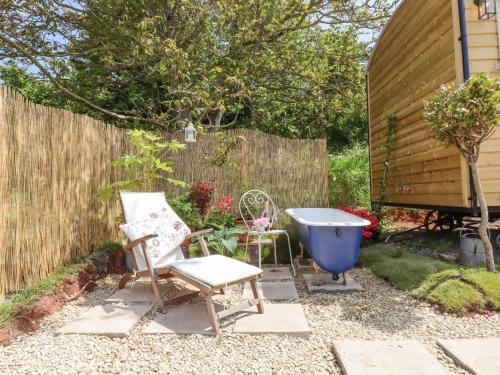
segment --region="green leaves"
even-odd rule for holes
[[[498,107],[500,103],[500,81],[496,78],[483,73],[471,78],[466,82],[460,85],[453,84],[448,86],[443,86],[430,102],[425,103],[425,119],[434,132],[437,139],[449,145],[455,145],[466,158],[476,162],[479,155],[480,144],[494,133],[495,125],[500,121],[500,111]]]
[[[221,254],[233,254],[236,250],[238,241],[237,236],[238,233],[244,233],[247,231],[241,228],[234,227],[232,228],[226,228],[219,230],[214,231],[210,233],[206,236],[207,242],[208,247],[212,249]]]
[[[176,140],[165,141],[162,137],[155,133],[139,129],[128,130],[129,141],[134,148],[134,153],[124,155],[118,159],[111,162],[112,167],[120,169],[127,178],[122,180],[116,181],[98,192],[97,197],[102,200],[112,199],[118,191],[149,191],[153,189],[154,184],[163,181],[172,185],[184,188],[188,186],[185,182],[168,177],[166,175],[173,173],[172,163],[167,158],[169,153],[176,153],[184,149],[185,145]]]

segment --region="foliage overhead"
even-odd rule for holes
[[[480,144],[494,133],[495,125],[500,121],[500,81],[484,73],[471,78],[466,82],[460,85],[453,84],[448,86],[443,86],[440,91],[426,106],[425,118],[436,135],[437,139],[447,144],[456,146],[464,157],[470,161],[476,162],[479,156]]]
[[[207,127],[246,126],[290,137],[329,137],[333,145],[344,145],[366,137],[366,112],[364,108],[364,66],[368,53],[367,43],[358,42],[358,30],[379,30],[393,10],[397,0],[209,0],[161,0],[139,1],[117,0],[20,0],[0,2],[0,60],[30,67],[30,76],[35,77],[50,91],[57,90],[74,103],[73,108],[96,117],[114,121],[123,126],[129,121],[133,126],[180,129],[191,119]],[[33,82],[15,82],[11,78],[10,82],[22,87]],[[14,70],[0,73],[2,80]],[[56,106],[69,106],[64,102],[56,102]]]

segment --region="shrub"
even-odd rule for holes
[[[368,240],[373,238],[375,234],[377,234],[379,230],[378,219],[370,214],[369,210],[360,210],[352,209],[348,207],[338,206],[337,208],[344,211],[354,215],[370,221],[371,224],[363,228],[362,237],[363,239]]]
[[[338,154],[330,155],[328,168],[329,188],[329,198],[330,206],[334,207],[338,205],[354,207],[361,207],[365,208],[370,207],[370,188],[369,165],[369,159],[368,148],[365,146],[356,146]]]
[[[202,226],[202,222],[201,217],[197,209],[193,207],[193,203],[189,199],[187,194],[183,194],[181,195],[169,197],[168,202],[172,208],[187,225],[192,228],[197,229]]]
[[[212,202],[214,195],[215,185],[214,181],[200,180],[193,182],[188,196],[190,201],[191,201],[199,212],[202,217],[205,218],[208,212]]]

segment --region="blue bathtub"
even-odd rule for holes
[[[309,254],[314,260],[323,270],[336,274],[342,273],[352,268],[356,265],[360,248],[362,231],[364,226],[371,225],[369,221],[337,209],[325,208],[292,208],[285,211],[290,216],[299,239]]]

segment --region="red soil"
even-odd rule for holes
[[[418,225],[423,223],[425,216],[427,212],[423,210],[410,210],[398,208],[387,209],[384,213],[384,219],[394,223],[399,223],[409,225]]]
[[[24,332],[36,331],[39,327],[41,320],[45,317],[61,310],[66,302],[72,297],[83,291],[82,289],[89,291],[93,290],[97,276],[93,267],[88,266],[81,270],[78,276],[65,279],[62,288],[47,293],[38,300],[25,308],[16,312],[14,319],[8,322],[0,328],[0,343],[6,346],[10,345],[17,336]]]

